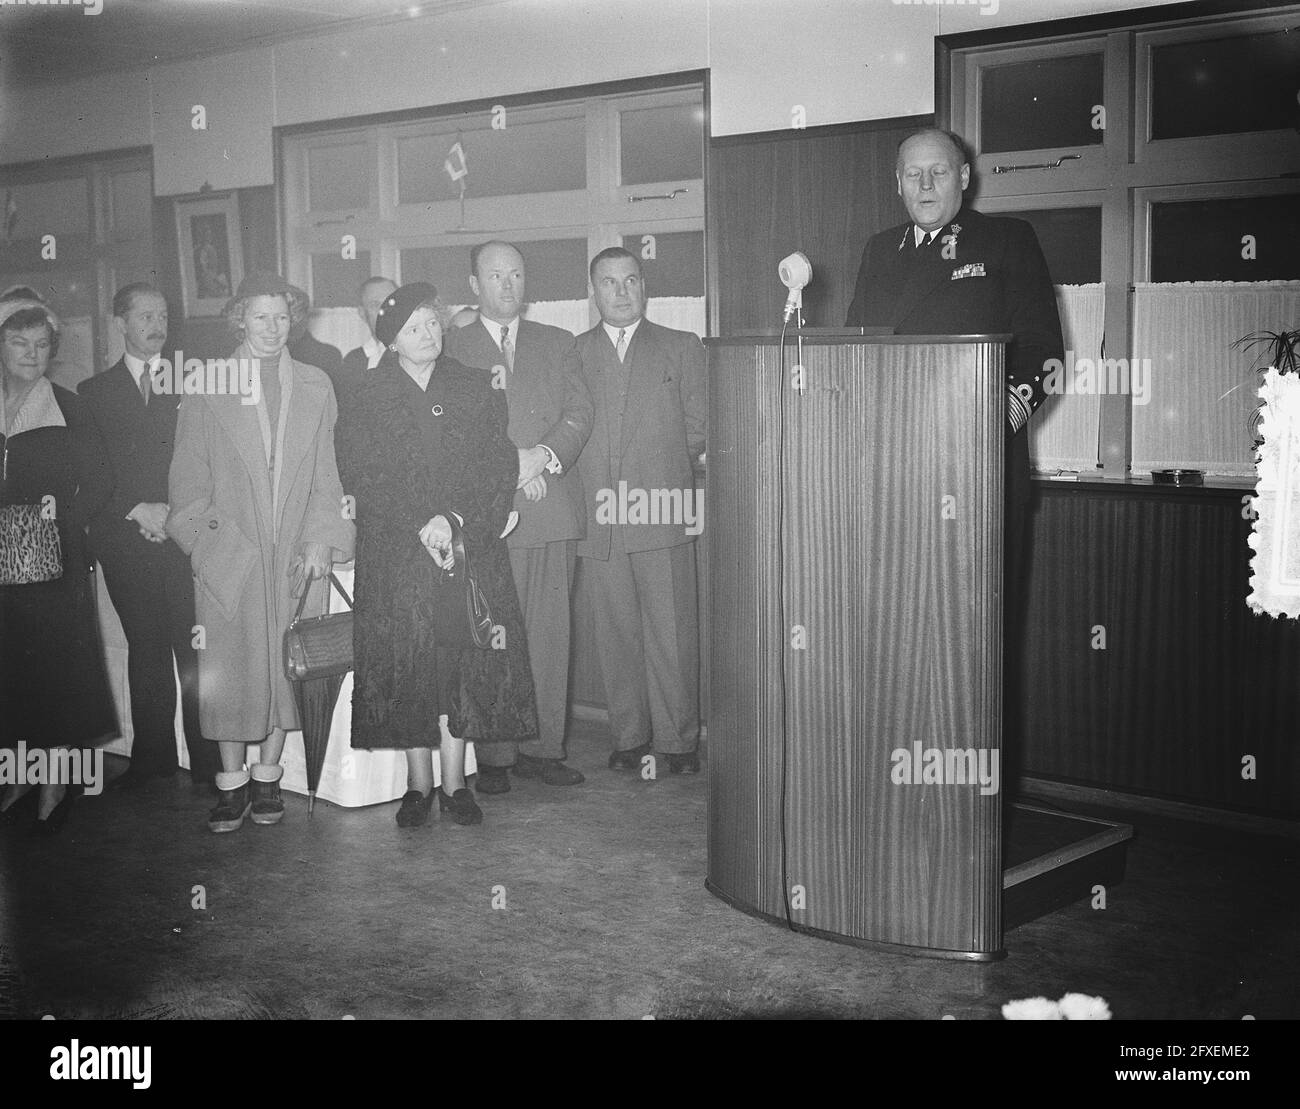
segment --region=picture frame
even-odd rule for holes
[[[219,316],[243,278],[243,265],[237,195],[233,191],[223,194],[175,200],[177,235],[180,264],[183,311],[187,318]]]

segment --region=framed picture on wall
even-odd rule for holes
[[[178,200],[175,205],[184,315],[191,318],[219,316],[243,276],[237,196],[233,192],[220,195]]]

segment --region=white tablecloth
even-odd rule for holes
[[[317,794],[318,798],[348,807],[385,803],[400,798],[406,790],[406,757],[401,751],[355,752],[350,745],[352,674],[347,674],[341,686]],[[97,572],[97,599],[110,683],[123,736],[104,747],[106,751],[129,756],[133,735],[130,716],[126,640],[103,583],[102,572]],[[281,762],[284,767],[283,789],[306,795],[306,766],[301,731],[288,734]],[[178,679],[177,690],[176,742],[181,765],[188,768],[188,757],[182,727]],[[336,569],[335,574],[351,595],[353,584],[352,569]],[[466,746],[466,774],[475,773],[476,766],[473,743]],[[346,607],[335,590],[331,590],[331,611]],[[437,756],[433,759],[435,782],[441,783]],[[252,748],[248,761],[257,761]]]

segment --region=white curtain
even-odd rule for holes
[[[1100,413],[1100,397],[1095,394],[1062,393],[1049,396],[1035,413],[1029,424],[1031,463],[1036,471],[1046,473],[1067,470],[1094,473],[1099,459],[1097,445]],[[1073,351],[1076,360],[1082,358],[1094,360],[1100,357],[1104,328],[1105,286],[1101,283],[1056,286],[1056,294],[1066,351]]]
[[[1132,406],[1132,470],[1136,474],[1169,467],[1199,468],[1210,474],[1253,477],[1254,465],[1249,420],[1256,403],[1257,376],[1252,372],[1260,353],[1242,350],[1237,344],[1242,338],[1258,332],[1294,329],[1300,322],[1300,282],[1201,282],[1160,284],[1140,283],[1135,288],[1133,307],[1134,333],[1132,357],[1150,364],[1150,404]]]
[[[1273,616],[1300,618],[1300,376],[1279,374],[1275,369],[1268,370],[1257,397],[1263,403],[1261,428],[1263,443],[1259,453],[1257,486],[1254,501],[1255,517],[1250,544],[1255,553],[1251,565],[1249,605]]]

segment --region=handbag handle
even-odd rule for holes
[[[340,583],[332,570],[327,573],[329,580],[347,603],[350,610],[353,606],[352,599]],[[294,618],[292,623],[296,624],[301,619],[312,582],[309,581],[303,591],[298,603]]]

